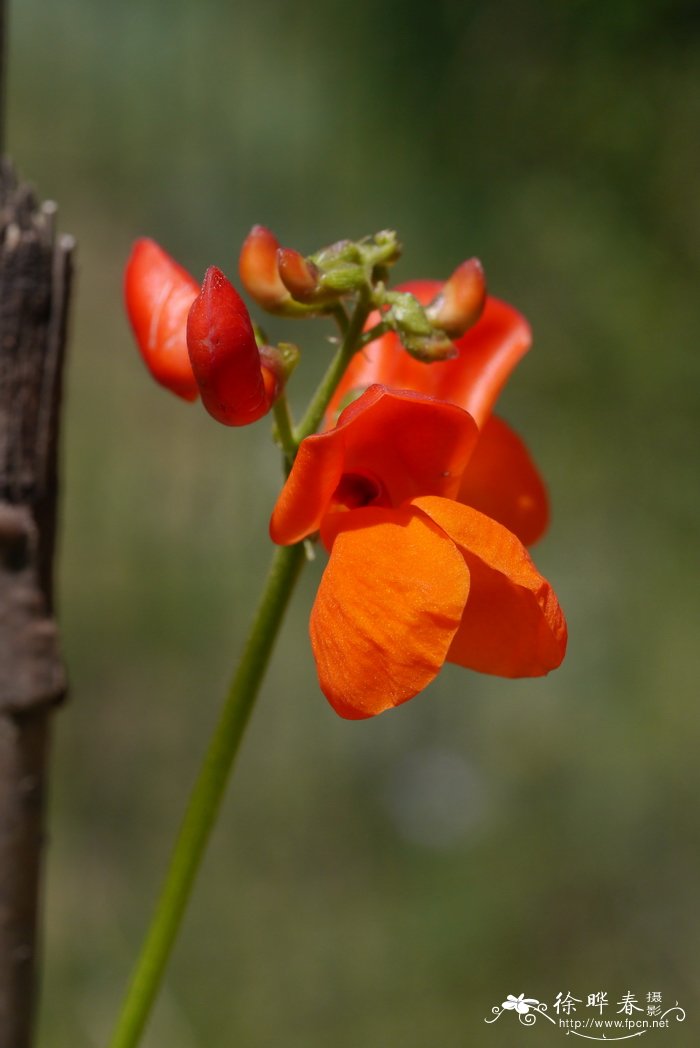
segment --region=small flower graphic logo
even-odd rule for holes
[[[520,994],[518,997],[508,994],[506,1001],[502,1002],[502,1008],[505,1010],[513,1010],[520,1014],[526,1014],[530,1011],[530,1007],[539,1005],[540,1001],[530,998],[525,998],[525,994]]]

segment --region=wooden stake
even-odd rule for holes
[[[0,1048],[30,1048],[35,1004],[37,919],[49,722],[52,708],[64,697],[66,686],[53,613],[53,561],[56,521],[58,427],[73,240],[55,235],[55,204],[39,205],[29,187],[18,183],[10,162],[0,160]]]

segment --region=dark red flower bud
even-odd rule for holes
[[[205,407],[216,420],[226,425],[239,426],[255,422],[269,411],[280,390],[279,376],[264,363],[256,342],[251,321],[245,304],[232,285],[218,268],[210,267],[206,273],[201,292],[192,305],[187,324],[187,341],[192,369]]]
[[[453,338],[458,338],[476,323],[483,311],[486,299],[486,283],[482,265],[476,257],[462,263],[453,273],[443,286],[439,294],[426,309],[426,313],[432,323]]]
[[[186,340],[186,328],[188,311],[199,291],[199,286],[192,276],[170,256],[152,239],[140,238],[134,245],[126,266],[124,289],[127,314],[139,348],[146,365],[156,381],[177,395],[189,401],[196,400],[198,391],[191,367]]]

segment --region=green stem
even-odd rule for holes
[[[277,438],[284,455],[287,473],[291,468],[298,446],[294,436],[289,406],[286,396],[283,392],[273,406]]]
[[[137,1045],[151,1010],[190,895],[194,880],[225,791],[227,780],[252,709],[288,602],[304,561],[304,544],[276,548],[267,579],[238,668],[231,685],[189,802],[152,921],[137,962],[110,1048],[133,1048]]]
[[[342,335],[345,336],[348,328],[348,317],[345,309],[341,302],[335,303],[330,312],[334,317],[340,329]]]
[[[334,392],[350,360],[359,347],[362,330],[372,307],[369,290],[366,288],[361,291],[354,311],[347,326],[342,343],[336,355],[331,362],[309,406],[294,435],[297,443],[316,432]]]

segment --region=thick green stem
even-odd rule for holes
[[[195,876],[201,862],[209,836],[225,792],[228,777],[266,669],[282,618],[305,558],[303,544],[276,549],[264,590],[239,664],[189,802],[148,934],[137,962],[110,1048],[134,1048],[138,1043],[152,1007],[190,895]]]
[[[336,355],[331,362],[308,408],[295,433],[295,437],[298,443],[317,431],[330,400],[350,360],[359,347],[363,327],[371,308],[369,289],[364,289],[360,294],[354,311],[350,319],[341,345]]]

